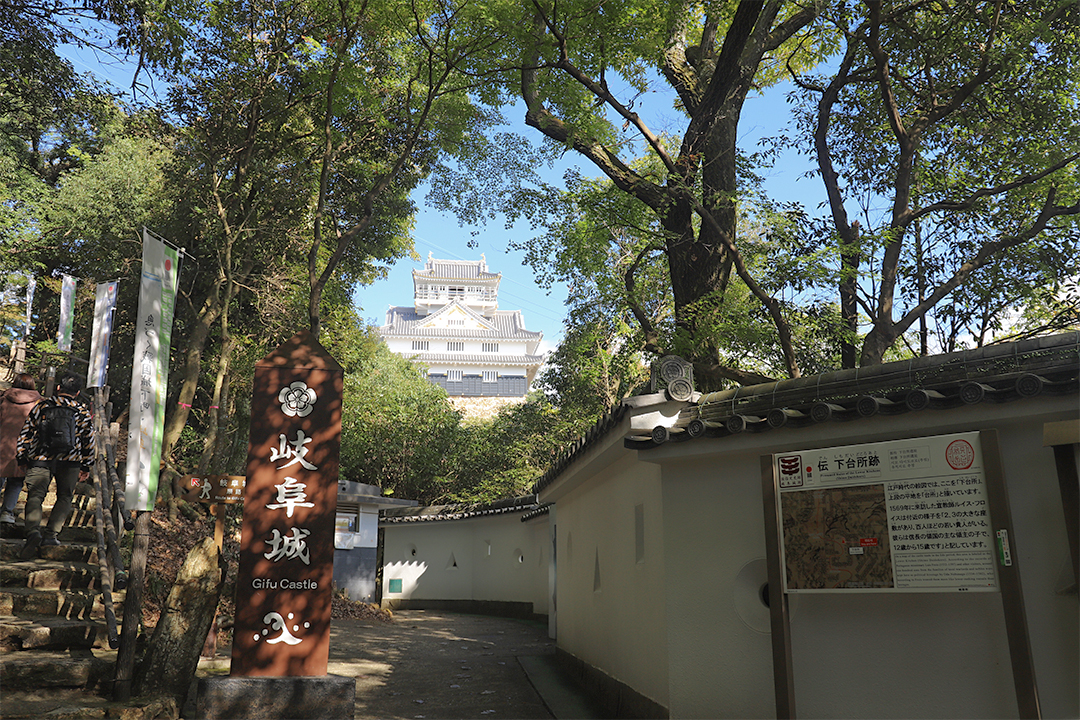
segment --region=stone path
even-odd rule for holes
[[[554,671],[554,641],[548,638],[546,625],[503,618],[418,610],[398,612],[390,625],[357,620],[333,620],[328,673],[357,678],[355,720],[394,719],[536,719],[597,717],[584,696]],[[228,654],[224,658],[200,663],[199,676],[228,672]],[[184,717],[193,717],[191,702]]]

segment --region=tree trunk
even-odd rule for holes
[[[838,288],[840,300],[841,323],[844,334],[841,344],[842,369],[852,369],[856,367],[857,355],[858,320],[857,285],[859,275],[860,255],[858,241],[860,228],[857,221],[851,224],[848,237],[841,240],[841,274]]]
[[[203,645],[214,619],[224,580],[221,556],[213,538],[204,538],[188,555],[169,594],[166,604],[135,677],[134,689],[137,695],[150,694],[170,696],[176,698],[178,706],[182,708],[196,671]]]
[[[178,402],[169,416],[164,429],[161,455],[164,460],[169,457],[185,426],[195,394],[201,369],[202,354],[211,329],[220,314],[220,286],[217,287],[205,301],[197,316],[191,333],[188,337]]]
[[[894,329],[895,325],[891,323],[876,326],[864,337],[859,366],[864,367],[881,364],[886,353],[898,336]]]

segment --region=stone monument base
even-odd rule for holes
[[[353,720],[355,705],[355,678],[329,675],[316,677],[215,677],[198,679],[196,717],[201,720]]]

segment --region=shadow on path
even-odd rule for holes
[[[356,678],[356,720],[393,719],[545,719],[558,718],[562,720],[598,718],[585,695],[555,668],[555,642],[548,637],[546,624],[511,619],[433,611],[409,610],[396,613],[392,624],[374,623],[363,620],[334,620],[332,624],[328,673]],[[228,648],[223,659],[202,662],[199,675],[228,671]]]

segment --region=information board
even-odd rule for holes
[[[1007,534],[997,537],[993,533],[979,432],[975,432],[773,454],[777,517],[782,534],[780,549],[784,593],[870,592],[963,592],[998,591],[995,552],[1004,564],[1011,564]]]

